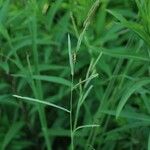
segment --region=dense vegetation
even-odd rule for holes
[[[133,150],[143,150],[150,149],[150,62],[150,0],[18,0],[0,0],[0,101],[0,150],[65,150],[69,149],[74,150]]]

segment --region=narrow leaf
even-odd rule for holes
[[[32,98],[19,96],[17,95],[13,95],[14,97],[24,100],[32,102],[36,102],[42,104],[50,106],[64,111],[68,113],[70,113],[70,111],[63,107],[56,105],[52,103],[40,100]]]
[[[74,131],[75,132],[80,129],[87,128],[99,127],[101,125],[94,124],[90,124],[92,125],[85,125],[77,127]]]
[[[145,85],[150,84],[150,78],[145,78],[147,79],[140,80],[138,81],[127,89],[126,90],[121,99],[118,105],[116,113],[116,118],[118,118],[120,114],[120,113],[122,110],[124,106],[129,98],[134,92],[140,88]]]
[[[71,82],[63,78],[54,76],[40,75],[35,75],[34,74],[33,79],[45,81],[56,83],[61,84],[68,86],[72,85],[71,84]]]
[[[55,76],[40,75],[35,75],[34,74],[33,79],[38,80],[39,80],[55,83],[65,85],[70,87],[71,83],[71,82],[63,78]],[[27,78],[27,76],[23,74],[12,74],[12,76],[17,77]]]
[[[80,103],[81,106],[82,104],[85,100],[89,94],[93,87],[93,85],[91,85],[83,96],[83,97],[79,103]]]

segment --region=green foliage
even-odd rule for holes
[[[115,1],[107,0],[77,0],[73,1],[69,0],[19,0],[0,0],[0,92],[0,149],[5,150],[53,150],[72,150],[81,149],[89,150],[93,149],[100,150],[128,150],[132,149],[141,150],[150,149],[150,104],[149,100],[150,96],[150,0],[119,0]]]

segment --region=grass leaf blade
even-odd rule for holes
[[[124,106],[129,98],[136,90],[145,85],[150,84],[150,79],[148,78],[141,80],[138,81],[126,90],[119,103],[117,109],[116,114],[116,118],[118,118]]]
[[[23,97],[18,95],[12,95],[15,97],[20,99],[29,101],[34,102],[35,102],[46,105],[59,109],[64,111],[68,113],[70,113],[70,111],[63,107],[56,105],[52,103],[43,101],[36,99],[27,97]]]

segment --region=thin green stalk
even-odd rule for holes
[[[72,80],[71,90],[70,105],[70,122],[71,138],[71,149],[73,150],[74,148],[74,137],[73,122],[72,115],[73,111],[72,107],[73,103],[73,91],[74,85],[73,87],[74,79],[74,68],[76,60],[73,63],[73,58],[71,50],[71,46],[70,35],[68,35],[68,49],[69,59],[71,72]],[[83,25],[84,25],[83,31],[81,33],[78,38],[78,40],[75,52],[74,53],[75,57],[76,56],[78,51],[79,51],[82,41],[84,37],[84,35],[90,23],[90,19],[93,14],[99,5],[100,4],[100,0],[96,0],[89,11],[89,12],[85,21]],[[78,115],[80,109],[80,105],[78,105],[77,108],[75,120],[74,127],[75,128],[77,123]],[[74,27],[75,27],[75,22],[74,24],[73,16],[72,19]],[[76,29],[78,28],[75,28],[75,30],[78,37],[77,29],[76,31]],[[88,93],[87,94],[88,96]]]
[[[73,94],[74,80],[74,66],[72,54],[71,49],[71,43],[70,36],[68,33],[68,49],[69,61],[71,73],[71,87],[70,91],[71,89],[70,102],[70,127],[71,141],[71,150],[74,150],[74,140],[73,125]]]
[[[73,85],[74,81],[74,77],[72,74],[72,80],[71,78],[72,83],[71,81],[72,85],[71,83],[71,89],[70,102],[70,130],[71,134],[70,132],[71,136],[71,150],[74,150],[74,139],[73,126]]]

